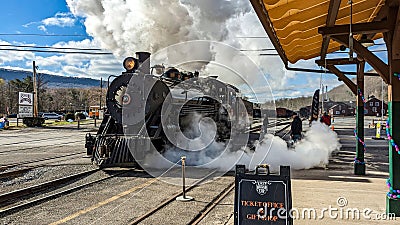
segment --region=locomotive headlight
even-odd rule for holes
[[[124,68],[129,72],[134,70],[138,68],[138,63],[137,59],[136,59],[132,57],[128,57],[124,60],[123,64]]]

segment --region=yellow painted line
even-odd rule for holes
[[[60,220],[52,223],[49,225],[56,225],[64,223],[75,218],[79,216],[87,213],[98,208],[116,200],[131,193],[136,191],[140,189],[148,186],[157,181],[158,180],[154,178],[140,185],[134,187],[128,190],[118,194],[105,200],[98,203],[92,206],[85,209],[79,211]]]

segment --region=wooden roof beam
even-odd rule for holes
[[[382,33],[386,32],[390,30],[389,23],[385,20],[381,21],[377,21],[373,22],[363,23],[352,24],[352,33],[355,34],[369,34]],[[344,25],[336,25],[332,27],[319,27],[318,29],[318,33],[322,34],[324,36],[343,35],[347,34],[347,36],[350,32],[350,26],[351,25],[348,24]]]
[[[383,5],[377,14],[373,21],[381,21],[385,19],[386,20],[387,20],[388,10],[389,12],[389,7],[386,3],[385,5]],[[372,39],[376,34],[374,33],[370,33],[372,34],[367,34],[367,39]]]
[[[373,67],[386,83],[390,82],[389,81],[389,66],[386,64],[380,59],[360,43],[356,40],[354,40],[353,45],[353,50],[367,62]],[[349,47],[349,36],[347,35],[335,35],[331,37],[334,39],[334,40],[347,47]]]
[[[353,94],[357,95],[357,87],[355,83],[353,82],[344,74],[337,68],[333,65],[327,65],[327,67],[326,68],[333,73],[338,77],[339,81],[343,81],[344,82],[346,86],[348,86],[353,93]]]
[[[267,10],[266,10],[262,0],[250,0],[251,3],[267,34],[271,42],[275,48],[284,64],[288,66],[288,60],[286,55],[273,28],[272,22],[270,20]]]
[[[350,62],[349,58],[337,58],[333,59],[329,59],[321,60],[323,59],[317,60],[314,62],[319,66],[325,67],[325,65],[342,65],[357,64],[359,63],[358,59],[354,59],[351,61]]]
[[[393,21],[394,23],[394,27],[392,43],[392,57],[397,60],[400,59],[400,21],[400,6],[397,6],[392,8],[397,8],[397,16],[393,16],[397,18]]]
[[[330,2],[327,16],[326,23],[326,27],[331,27],[335,24],[340,6],[341,0],[330,0]],[[320,55],[322,60],[324,60],[326,56],[328,47],[329,46],[330,38],[329,36],[324,36],[323,38]]]

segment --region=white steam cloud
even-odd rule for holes
[[[100,43],[101,47],[109,50],[119,57],[131,56],[135,51],[148,51],[154,53],[169,46],[191,40],[205,40],[222,42],[238,49],[251,49],[272,48],[272,45],[268,39],[250,39],[237,37],[261,36],[267,36],[248,0],[66,0],[71,12],[75,16],[83,18],[87,33],[93,37],[96,42]],[[292,73],[285,73],[283,64],[277,56],[271,57],[264,57],[259,55],[260,52],[245,52],[260,68],[274,90],[282,91],[286,89]],[[197,55],[203,55],[211,61],[222,58],[226,60],[230,59],[231,65],[240,64],[243,60],[218,49],[212,49],[212,46],[205,46],[204,48],[168,53],[168,58],[175,53],[175,57],[184,58],[195,51]],[[206,68],[201,64],[199,69],[204,69],[206,74],[220,75],[224,73],[220,68]],[[223,80],[238,86],[238,82],[243,84],[242,80]],[[250,71],[245,75],[252,76],[256,79],[265,79],[261,76],[255,75]],[[246,64],[241,66],[245,68]]]
[[[278,171],[280,165],[290,165],[292,169],[298,170],[301,169],[309,169],[314,167],[327,165],[329,161],[329,157],[333,151],[340,149],[341,145],[338,140],[337,134],[329,129],[329,127],[322,123],[318,122],[313,122],[312,126],[305,134],[303,139],[296,143],[295,142],[294,148],[288,148],[286,142],[279,137],[267,134],[261,144],[256,149],[254,155],[247,155],[248,157],[243,159],[243,162],[253,169],[254,169],[257,164],[266,163],[270,165],[273,171]]]
[[[235,0],[134,0],[67,0],[67,3],[72,13],[76,16],[85,17],[86,32],[101,42],[103,47],[111,50],[118,55],[130,55],[136,51],[147,51],[154,52],[170,45],[185,41],[202,39],[203,40],[226,41],[233,31],[228,28],[228,23],[251,10],[250,4],[247,1]]]
[[[332,152],[340,149],[341,145],[338,140],[337,134],[329,129],[329,127],[319,122],[313,122],[312,126],[305,134],[303,139],[295,143],[294,147],[289,148],[284,140],[271,134],[266,134],[261,142],[257,144],[256,151],[251,151],[248,149],[235,151],[231,151],[223,142],[213,142],[201,151],[184,151],[175,147],[168,147],[161,158],[159,154],[152,155],[148,155],[145,160],[145,164],[155,166],[159,168],[169,168],[173,163],[178,162],[181,156],[185,155],[187,158],[187,164],[191,166],[196,166],[200,168],[205,168],[218,169],[222,171],[232,170],[236,164],[243,164],[250,169],[254,169],[257,165],[266,163],[270,165],[271,171],[279,171],[279,165],[289,165],[293,170],[308,169],[319,166],[323,167],[329,163],[329,158]],[[207,130],[211,133],[216,133],[214,126],[204,122],[199,123],[200,120],[198,116],[186,134],[199,136],[198,130]],[[193,149],[198,149],[199,142],[191,142],[186,139],[181,141],[187,146]],[[204,139],[201,143],[209,143],[210,135],[204,135],[199,137]]]

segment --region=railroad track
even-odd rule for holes
[[[7,172],[0,173],[0,179],[6,179],[16,177],[21,175],[35,168],[37,168],[41,166],[37,166],[35,167],[28,167],[20,169]]]
[[[267,128],[275,128],[286,124],[290,124],[291,122],[290,123],[289,119],[283,119],[279,120],[273,121],[267,124]],[[259,122],[255,124],[257,125],[252,125],[250,129],[246,132],[252,133],[261,132],[263,127],[262,123]]]
[[[51,137],[53,138],[45,138],[41,139],[29,140],[17,142],[9,143],[1,144],[0,146],[4,147],[5,146],[16,145],[21,144],[25,144],[35,142],[37,142],[51,140],[64,140],[67,138],[65,137],[61,137],[57,138]]]
[[[291,124],[291,121],[286,121],[288,122],[283,122],[279,124],[281,125],[285,125],[284,127],[276,131],[275,134],[276,135],[282,138],[284,138],[290,131],[290,130],[284,134],[282,135],[283,132],[289,128],[290,128]],[[305,118],[301,120],[303,121],[302,122],[306,120],[306,118]]]
[[[0,203],[7,206],[0,209],[0,217],[3,217],[33,206],[59,197],[76,191],[81,189],[103,181],[110,179],[114,177],[119,176],[134,170],[134,169],[118,172],[117,173],[104,178],[100,178],[80,185],[63,190],[31,200],[26,201],[22,203],[23,198],[27,195],[31,195],[32,197],[36,194],[48,189],[50,187],[58,186],[67,184],[73,181],[84,177],[94,173],[101,170],[99,169],[93,169],[93,170],[69,176],[48,182],[30,187],[14,191],[0,195]],[[11,205],[6,203],[12,201],[15,200]],[[15,202],[20,202],[20,203],[15,205]],[[53,191],[54,189],[49,190]]]
[[[215,197],[193,218],[188,224],[195,225],[199,224],[211,211],[213,209],[229,194],[234,190],[235,186],[235,182],[233,182],[229,185]]]
[[[19,169],[14,170],[5,172],[0,172],[0,179],[8,179],[20,176],[31,170],[42,167],[50,167],[59,166],[61,165],[56,165],[40,164],[40,165],[24,167]],[[86,166],[89,164],[79,163],[75,163],[71,164],[66,164],[69,166],[73,165],[82,166]],[[69,159],[64,159],[66,160],[61,160],[57,162],[61,162]]]
[[[180,191],[178,192],[158,205],[141,216],[133,220],[129,221],[128,225],[134,225],[138,224],[144,220],[148,218],[155,213],[168,205],[176,200],[176,198],[182,195],[183,195],[183,191]],[[206,176],[192,184],[191,186],[186,189],[186,192],[188,192],[197,187],[203,182],[207,179],[214,174],[215,171]]]
[[[5,165],[0,165],[0,171],[5,171],[3,170],[9,169],[13,167],[20,166],[26,166],[26,164],[28,164],[45,161],[62,158],[79,155],[86,153],[87,152],[79,152],[77,153],[72,153],[59,156],[56,156],[44,158],[27,161],[21,162]]]
[[[22,148],[9,150],[4,151],[0,151],[0,154],[12,152],[21,151],[29,150],[34,149],[40,148],[51,147],[55,145],[53,144],[49,145],[37,146]],[[83,144],[84,140],[78,140],[80,141],[76,141],[65,143],[60,143],[62,144],[57,147],[67,146],[71,144],[75,144],[81,142],[82,142]]]
[[[282,119],[278,120],[268,123],[268,126],[266,127],[270,128],[283,125],[284,124],[290,123],[290,119]]]
[[[99,169],[92,169],[94,170],[87,171],[80,173],[68,176],[51,181],[36,185],[30,187],[24,188],[6,193],[0,195],[0,207],[4,207],[9,201],[18,198],[25,197],[28,195],[36,194],[37,193],[47,189],[62,185],[76,179],[93,173],[99,171]]]

